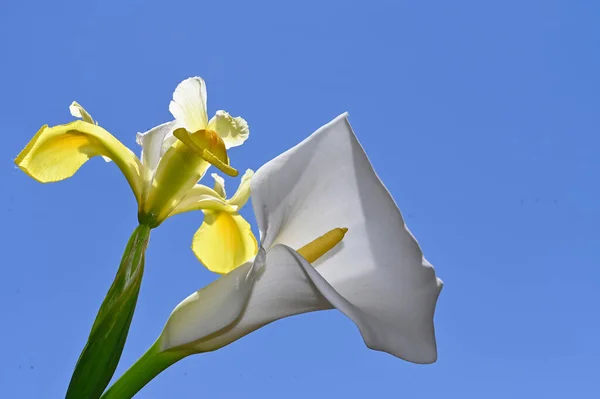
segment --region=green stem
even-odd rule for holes
[[[137,301],[143,275],[145,252],[150,234],[150,227],[143,225],[139,225],[132,234],[125,249],[120,265],[114,280],[98,312],[86,344],[75,367],[65,399],[98,399],[111,379],[119,361],[127,336]]]
[[[160,341],[156,341],[140,359],[135,363],[102,395],[101,399],[130,399],[149,382],[164,370],[173,364],[189,355],[189,353],[178,351],[172,351],[160,352]]]

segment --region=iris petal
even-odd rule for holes
[[[201,226],[194,236],[192,248],[198,259],[211,271],[222,274],[228,273],[251,259],[256,255],[258,248],[257,242],[252,232],[249,224],[240,214],[225,212],[205,211],[205,218]]]
[[[71,177],[86,161],[95,156],[105,156],[111,159],[120,169],[127,180],[139,202],[141,197],[142,187],[141,171],[142,167],[140,162],[136,155],[111,134],[99,126],[83,121],[78,120],[68,124],[51,127],[43,126],[15,159],[15,163],[27,174],[38,181],[44,183],[60,181]]]

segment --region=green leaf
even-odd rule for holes
[[[141,225],[136,228],[129,240],[116,276],[103,302],[97,315],[86,344],[75,367],[65,399],[95,399],[99,398],[113,376],[123,350],[135,308],[141,284],[144,268],[145,251],[150,233],[150,227]]]

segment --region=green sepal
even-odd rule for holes
[[[141,225],[136,228],[129,240],[115,278],[98,312],[86,344],[75,367],[65,399],[95,399],[99,398],[113,376],[122,353],[136,305],[144,270],[145,251],[147,246],[150,233],[150,227]]]

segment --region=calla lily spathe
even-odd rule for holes
[[[250,184],[253,206],[260,233],[260,249],[255,259],[235,269],[181,302],[172,313],[157,343],[162,352],[184,352],[188,354],[216,350],[273,321],[295,314],[337,308],[356,323],[367,346],[415,363],[433,363],[437,357],[433,320],[435,307],[442,285],[430,263],[425,259],[417,242],[406,226],[397,205],[375,172],[344,114],[323,127],[301,143],[266,164],[257,171]],[[347,233],[340,243],[312,264],[296,251],[322,234],[340,227],[347,227]]]
[[[227,149],[241,144],[248,138],[249,132],[247,122],[241,118],[234,118],[224,111],[219,111],[209,122],[206,107],[207,99],[205,83],[200,77],[185,79],[176,87],[169,109],[176,120],[158,126],[145,133],[138,134],[137,141],[142,147],[141,159],[103,128],[99,126],[82,106],[75,102],[70,107],[71,115],[82,119],[67,124],[51,127],[43,126],[14,161],[28,175],[43,183],[59,181],[71,177],[88,159],[99,155],[114,162],[120,169],[129,183],[138,203],[139,222],[155,228],[171,214],[180,213],[176,208],[191,192],[211,164],[233,177],[238,172],[230,166]]]

